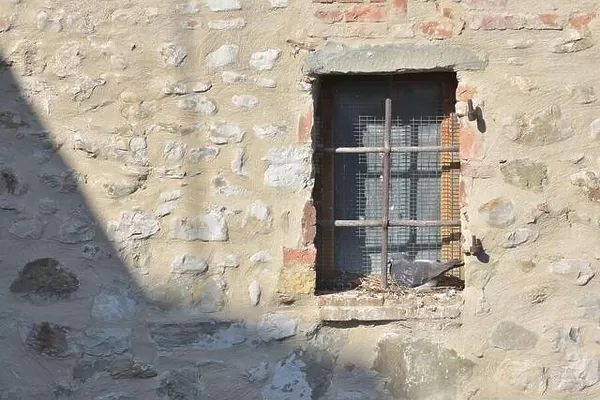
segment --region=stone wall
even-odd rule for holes
[[[555,398],[597,398],[600,388],[598,265],[600,257],[600,165],[600,112],[597,101],[598,1],[428,0],[230,0],[69,2],[57,0],[1,0],[0,13],[0,263],[2,273],[0,341],[2,345],[0,399],[165,399],[225,398],[290,399],[306,398],[347,399],[526,399],[546,394]],[[369,326],[319,323],[319,306],[332,314],[369,316],[382,311],[377,298],[337,304],[314,297],[315,217],[311,201],[313,102],[320,73],[429,71],[438,69],[455,70],[458,76],[457,113],[464,115],[468,98],[481,110],[478,122],[461,118],[462,200],[463,236],[481,238],[489,261],[466,257],[466,289],[449,300],[414,297],[388,307],[406,308],[395,314],[402,322]]]

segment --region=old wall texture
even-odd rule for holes
[[[600,280],[594,276],[600,262],[600,110],[597,102],[600,28],[598,0],[524,0],[243,0],[137,1],[0,0],[0,348],[0,399],[9,399],[386,399],[536,399],[598,399],[600,395]],[[434,298],[415,294],[404,302],[384,304],[403,322],[369,325],[319,322],[319,305],[342,319],[385,315],[383,302],[375,298],[342,302],[314,297],[314,211],[311,205],[313,102],[319,73],[388,71],[454,69],[458,75],[457,112],[463,116],[468,98],[482,110],[480,122],[461,121],[462,197],[463,234],[480,237],[489,256],[487,264],[467,256],[465,291]]]

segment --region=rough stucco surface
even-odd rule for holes
[[[304,1],[296,0],[82,1],[0,0],[0,264],[2,287],[0,291],[0,399],[308,399],[474,399],[585,398],[600,397],[599,290],[600,238],[600,114],[597,73],[600,27],[598,1],[470,0]],[[479,122],[461,118],[461,201],[464,237],[480,237],[489,256],[487,264],[467,256],[465,290],[448,300],[411,298],[397,304],[405,321],[378,325],[318,325],[319,306],[328,312],[368,318],[379,299],[344,300],[343,309],[313,296],[314,278],[311,149],[314,75],[330,72],[383,72],[456,69],[459,82],[456,110],[463,117],[468,98],[482,111]]]

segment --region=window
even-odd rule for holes
[[[313,197],[317,212],[317,287],[322,291],[336,291],[353,288],[359,275],[382,274],[382,265],[396,254],[404,252],[413,257],[446,261],[455,258],[461,259],[460,240],[459,179],[460,165],[458,150],[458,121],[454,113],[456,78],[454,73],[411,74],[378,76],[367,75],[321,76],[317,101],[315,155],[316,182]]]

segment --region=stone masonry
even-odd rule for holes
[[[0,0],[0,268],[3,285],[0,289],[0,400],[68,399],[95,400],[155,399],[370,400],[388,399],[495,400],[547,398],[560,399],[600,398],[600,280],[595,276],[600,264],[600,108],[597,72],[600,55],[600,0],[218,0],[128,1]],[[314,112],[320,75],[343,73],[402,73],[440,70],[457,72],[456,112],[460,116],[461,212],[464,238],[479,237],[490,260],[466,256],[464,291],[431,294],[415,292],[400,300],[378,295],[315,296],[315,210],[311,200]],[[477,122],[465,118],[468,99],[480,110]]]

